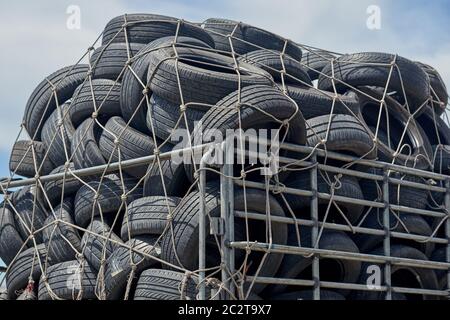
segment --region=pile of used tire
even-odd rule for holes
[[[0,213],[0,256],[7,266],[5,299],[196,299],[198,292],[198,255],[200,196],[198,189],[198,166],[166,159],[122,167],[120,163],[153,155],[157,156],[180,147],[173,137],[175,128],[185,129],[191,140],[208,135],[208,130],[281,128],[284,142],[320,148],[366,159],[373,159],[449,174],[450,130],[441,118],[449,101],[445,86],[436,69],[392,54],[362,53],[341,55],[300,45],[259,28],[223,19],[208,19],[201,25],[154,14],[131,14],[114,18],[105,26],[101,46],[90,48],[84,58],[89,62],[63,68],[45,78],[32,93],[26,105],[22,128],[24,139],[16,142],[11,153],[10,169],[14,177],[36,178],[31,185],[5,193]],[[285,278],[301,278],[310,272],[312,258],[272,253],[268,255],[236,250],[235,260],[241,274]],[[309,218],[309,198],[277,193],[269,196],[264,190],[235,187],[234,209],[265,214],[269,208],[272,216]],[[318,191],[359,199],[380,200],[379,187],[373,182],[346,176],[334,177],[319,170]],[[324,249],[381,254],[382,237],[324,230],[319,246]],[[365,216],[363,205],[345,204],[338,209],[319,200],[320,219],[327,212],[329,220],[382,230],[377,214]],[[310,299],[311,291],[287,286],[237,283],[246,294],[240,297],[272,299]],[[329,259],[330,263],[322,262],[321,274],[335,282],[360,283],[366,276],[362,262]],[[436,245],[405,240],[397,243],[392,239],[391,255],[414,259],[444,259],[445,251]],[[416,189],[391,187],[391,203],[422,209],[430,205],[431,197],[437,209],[445,200]],[[218,289],[221,261],[216,237],[207,235],[207,296]],[[266,221],[235,219],[235,239],[267,242]],[[428,236],[440,226],[435,219],[403,214],[394,229]],[[207,175],[205,202],[210,217],[219,217],[221,205],[220,188],[212,165]],[[290,188],[309,189],[309,171],[283,170],[277,181]],[[273,222],[271,238],[272,243],[298,245],[297,233],[293,227]],[[322,299],[381,299],[381,292],[352,293],[348,290],[322,292]],[[443,286],[445,276],[427,268],[415,274],[423,288],[436,289]],[[253,167],[235,167],[234,176],[261,182]],[[300,231],[302,246],[313,246],[310,228],[302,227]],[[421,179],[399,174],[398,178],[414,181]],[[104,171],[82,171],[103,165]],[[44,176],[61,174],[58,179],[45,180]],[[107,170],[111,163],[119,163],[115,170]],[[301,159],[305,156],[288,153],[290,157]],[[344,166],[338,160],[329,165]]]

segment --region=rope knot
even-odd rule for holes
[[[125,202],[127,199],[127,194],[122,194],[121,197],[122,202]]]
[[[160,154],[160,149],[159,148],[155,148],[153,152],[154,156],[158,157]]]
[[[116,146],[120,144],[120,139],[119,138],[115,138],[114,141],[114,143]]]
[[[91,119],[96,119],[98,116],[98,112],[96,111],[94,111],[91,116],[93,118]]]
[[[187,107],[183,104],[181,104],[180,107],[180,112],[183,113],[187,110]]]
[[[240,173],[241,177],[241,178],[245,179],[246,177],[246,172],[243,170],[242,169]]]
[[[290,119],[285,119],[282,121],[282,125],[285,127],[287,127],[290,123]]]
[[[66,161],[64,165],[65,169],[71,168],[70,167],[70,162],[68,161]]]
[[[142,92],[142,93],[144,96],[148,95],[149,91],[149,88],[147,87],[145,87]]]

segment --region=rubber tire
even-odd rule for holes
[[[18,231],[15,223],[13,210],[11,209],[10,205],[3,201],[0,205],[0,258],[4,264],[9,265],[20,251],[24,243]]]
[[[328,115],[331,113],[333,105],[333,99],[334,93],[330,92],[326,92],[311,88],[302,88],[294,86],[287,86],[288,94],[297,104],[303,116],[306,120],[324,115]],[[352,115],[359,107],[359,103],[356,94],[350,92],[343,95],[338,95],[334,103],[333,114],[348,114]]]
[[[341,56],[335,60],[334,66],[328,65],[322,70],[323,75],[319,76],[318,88],[323,90],[332,91],[334,87],[330,77],[334,74],[334,78],[341,81],[334,81],[335,89],[341,93],[349,90],[349,85],[354,87],[365,86],[371,86],[384,88],[387,86],[388,91],[396,91],[403,97],[403,87],[407,98],[409,106],[409,111],[412,113],[416,112],[430,97],[430,80],[427,74],[414,62],[402,57],[387,53],[373,52],[364,52],[362,53],[349,54]],[[391,64],[396,58],[396,66],[390,76]],[[374,64],[385,64],[383,65],[372,65]],[[390,79],[388,87],[388,79]]]
[[[11,264],[7,273],[6,274],[6,283],[8,295],[8,299],[13,300],[17,297],[16,291],[24,289],[28,286],[30,276],[35,283],[37,283],[42,273],[42,271],[39,262],[39,257],[42,263],[44,261],[46,254],[45,244],[42,244],[35,247],[30,248],[20,253],[16,260]],[[36,251],[39,252],[39,255],[35,255]],[[31,271],[33,267],[33,273]]]
[[[94,79],[107,79],[115,81],[120,81],[126,68],[126,64],[129,59],[128,55],[128,51],[131,59],[144,47],[144,44],[134,43],[129,43],[129,46],[125,43],[112,43],[109,45],[104,45],[94,50],[90,59],[90,64],[93,70],[92,77]]]
[[[220,18],[210,18],[203,22],[204,30],[208,31],[211,36],[214,40],[216,49],[227,52],[231,52],[231,49],[228,38],[226,36],[233,33],[233,37],[232,40],[234,51],[239,54],[243,54],[260,49],[258,46],[267,49],[282,52],[286,42],[287,41],[286,47],[283,52],[298,61],[302,60],[302,52],[301,48],[291,41],[283,38],[282,37],[270,32],[244,23]],[[238,40],[237,39],[245,40],[245,42]]]
[[[36,88],[31,95],[25,108],[24,118],[23,120],[25,128],[31,138],[36,141],[40,141],[42,128],[45,122],[57,106],[53,93],[52,84],[55,86],[59,104],[62,104],[71,98],[75,90],[87,77],[88,65],[75,65],[63,68],[45,78]]]
[[[28,178],[35,177],[37,173],[40,175],[46,175],[52,171],[54,166],[47,155],[46,157],[46,150],[44,145],[42,142],[36,141],[19,140],[13,145],[9,163],[9,168],[12,173]],[[36,168],[35,165],[35,158],[36,160]]]
[[[75,133],[75,129],[70,119],[69,110],[70,104],[66,103],[61,108],[57,108],[50,116],[44,124],[41,135],[42,137],[42,141],[48,153],[48,157],[55,166],[60,166],[65,164],[71,156],[71,142]]]
[[[391,268],[391,274],[394,275],[397,271],[406,269],[415,273],[415,276],[421,284],[421,288],[436,290],[438,289],[438,282],[434,270],[429,269],[405,267],[394,265]],[[416,249],[402,245],[391,245],[391,256],[395,257],[418,260],[428,260],[426,256],[423,253]],[[356,300],[384,300],[385,292],[367,291],[355,291],[352,298]],[[363,270],[367,270],[367,266],[378,264],[372,263],[363,263],[361,270],[362,270],[359,282],[363,284],[367,283],[368,274]],[[370,253],[374,255],[384,256],[382,247]],[[421,297],[425,300],[434,300],[439,298],[435,296],[427,296],[425,295]],[[381,283],[383,283],[383,271],[380,273],[382,276]],[[379,267],[383,270],[383,265]]]
[[[128,126],[126,122],[121,117],[113,117],[105,124],[105,129],[102,134],[99,141],[99,148],[104,158],[114,162],[124,161],[148,156],[153,155],[155,148],[157,147],[152,138]],[[124,169],[123,171],[139,179],[144,176],[148,168],[149,164],[144,164],[139,166]],[[116,140],[120,141],[116,146],[115,142]],[[119,147],[120,149],[120,158],[119,155]]]
[[[153,94],[151,97],[146,119],[147,125],[150,131],[154,132],[155,136],[162,140],[166,141],[167,140],[172,142],[176,140],[176,136],[173,136],[173,131],[178,130],[181,134],[181,130],[186,130],[186,126],[190,133],[194,130],[195,122],[199,122],[205,113],[205,112],[188,106],[184,112],[187,120],[187,127],[185,119],[180,110],[180,106],[172,103]]]
[[[123,189],[122,182],[119,176],[115,174],[110,174],[101,179],[92,181],[80,188],[75,197],[75,218],[76,224],[82,227],[86,227],[94,217],[100,215],[100,208],[103,215],[115,213],[117,214],[122,202],[122,195],[127,193],[126,203],[130,203],[136,199],[142,197],[142,186],[135,188],[138,182],[134,179],[124,175],[123,183],[125,190]],[[98,189],[98,196],[97,203],[94,209],[95,195]],[[125,205],[121,207],[125,210]],[[96,191],[94,192],[91,188],[92,188]]]
[[[447,290],[447,272],[444,270],[435,270],[439,285],[439,290]],[[430,260],[435,261],[442,262],[446,262],[446,253],[447,249],[445,247],[441,247],[443,248],[436,249],[431,256]]]
[[[80,300],[91,300],[96,299],[95,289],[96,285],[96,274],[94,270],[93,271],[87,262],[81,265],[79,261],[74,260],[56,264],[47,268],[45,275],[52,294],[63,300],[79,300],[78,297],[82,289]],[[38,292],[38,300],[53,300],[52,296],[50,293],[41,276]],[[69,285],[73,285],[72,289]]]
[[[434,165],[434,172],[442,174],[450,174],[450,146],[446,145],[435,145],[433,146],[432,147],[433,151]]]
[[[126,14],[114,18],[108,22],[103,32],[102,45],[110,43],[127,43],[138,43],[147,44],[159,38],[176,35],[195,38],[207,43],[210,47],[214,47],[214,40],[201,28],[192,24],[184,22],[176,18],[154,14]],[[127,27],[127,37],[125,37],[125,33],[122,27],[125,22],[130,23]],[[178,21],[181,21],[181,23],[178,29]]]
[[[132,271],[131,262],[136,263],[135,278],[139,278],[140,273],[144,270],[154,267],[158,265],[157,261],[134,251],[130,256],[130,249],[123,247],[119,247],[113,251],[113,252],[107,261],[105,272],[105,282],[106,300],[114,300],[123,299],[123,297],[129,276]],[[158,238],[149,236],[139,236],[139,237],[132,239],[125,244],[127,246],[146,254],[159,258],[160,252],[159,248],[153,246]],[[130,297],[133,297],[132,292]]]
[[[121,115],[120,102],[121,84],[112,80],[102,79],[97,79],[83,84],[77,88],[74,94],[69,111],[71,120],[74,126],[77,127],[87,119],[92,118],[93,113],[97,110],[96,118],[102,123],[106,122],[110,117]],[[95,98],[95,108],[94,105],[94,96]]]
[[[302,58],[301,63],[305,66],[303,67],[309,76],[311,80],[316,80],[320,77],[320,73],[327,65],[331,65],[332,59],[336,58],[334,55],[326,51],[318,50],[311,51],[305,51]]]
[[[196,278],[190,278],[185,281],[185,291],[181,293],[181,288],[185,277],[184,273],[169,270],[153,269],[149,269],[142,272],[137,284],[134,296],[134,300],[181,300],[182,294],[186,297],[186,300],[196,300],[198,282]]]
[[[160,47],[169,46],[176,41],[177,46],[188,45],[198,47],[211,48],[202,41],[186,37],[165,37],[154,41],[145,46],[138,52],[137,57],[133,60],[131,65],[132,71],[128,68],[126,69],[123,77],[122,84],[120,103],[123,117],[127,122],[131,120],[130,125],[146,134],[150,133],[150,132],[146,124],[146,118],[148,106],[144,93],[144,89],[141,83],[142,81],[148,89],[147,78],[150,57],[155,49]],[[146,96],[152,93],[149,91]]]
[[[293,102],[275,88],[259,85],[244,87],[242,90],[234,92],[225,97],[206,113],[201,120],[201,124],[195,128],[191,136],[193,146],[202,143],[214,142],[215,136],[217,132],[221,132],[221,138],[226,137],[227,130],[232,130],[241,129],[244,131],[255,127],[262,128],[270,128],[274,122],[273,118],[280,120],[289,120],[289,130],[286,135],[284,142],[302,145],[306,145],[306,125],[303,117]],[[184,164],[189,181],[194,181],[194,168],[190,160]],[[239,100],[241,104],[239,111],[235,106]],[[285,156],[286,152],[280,150],[280,156]],[[275,128],[279,128],[280,124],[276,123]],[[239,166],[240,170],[243,166]]]
[[[210,109],[206,104],[213,106],[224,97],[241,88],[254,85],[272,85],[273,79],[271,75],[262,69],[243,62],[239,63],[240,78],[234,69],[235,64],[233,59],[214,52],[193,48],[177,47],[176,51],[171,47],[154,50],[149,57],[149,64],[147,82],[152,92],[164,99],[178,105],[192,103],[191,107],[202,110]],[[180,93],[180,87],[183,97],[183,102]],[[181,59],[175,60],[176,55]],[[184,59],[195,60],[188,62]]]
[[[423,113],[419,116],[415,117],[416,121],[423,129],[428,139],[432,145],[450,145],[450,129],[443,119],[434,113],[432,109],[427,107]]]
[[[182,200],[173,213],[172,227],[170,232],[166,232],[163,236],[161,244],[161,258],[166,261],[174,265],[182,267],[188,270],[194,270],[198,269],[198,236],[199,226],[198,217],[200,210],[200,195],[198,191],[193,191]],[[245,193],[238,189],[234,195],[234,207],[235,211],[244,210],[244,200],[246,197],[247,210],[253,212],[266,213],[266,202],[260,200],[266,198],[265,192],[253,189],[247,189]],[[207,184],[204,200],[209,217],[218,217],[220,214],[220,192],[218,187],[214,184]],[[284,255],[276,252],[268,255],[262,266],[258,275],[262,277],[270,277],[276,274]],[[272,235],[273,243],[282,245],[287,243],[287,225],[274,222],[272,224]],[[284,216],[284,211],[274,197],[269,196],[268,201],[271,215],[276,216]],[[243,227],[244,223],[235,218],[235,229],[236,241],[243,241],[240,237],[244,238],[244,234],[239,235],[239,228]],[[211,247],[207,257],[206,265],[213,264],[220,264],[220,261],[216,261]],[[251,253],[247,262],[253,261],[252,266],[256,268],[260,263],[260,256]],[[255,284],[252,291],[257,294],[263,290],[266,284]],[[250,232],[256,232],[266,229],[261,226],[253,225],[254,228],[249,227]],[[236,266],[244,253],[241,251],[236,253]],[[249,238],[250,242],[261,239],[251,238],[259,235],[250,233]],[[206,218],[205,229],[209,230],[210,221]],[[250,268],[247,274],[251,274],[256,271]],[[209,235],[206,242],[213,241]],[[172,243],[172,236],[174,240]]]
[[[431,102],[432,106],[435,111],[439,116],[444,113],[449,100],[449,98],[445,82],[437,70],[431,66],[420,62],[415,62],[428,74],[430,81],[430,90],[433,102]]]
[[[389,115],[389,119],[392,119],[397,122],[389,124],[391,141],[395,147],[399,141],[395,142],[394,138],[400,139],[404,130],[404,124],[410,121],[406,133],[410,141],[410,146],[412,151],[411,157],[404,154],[399,154],[395,159],[395,164],[412,166],[417,157],[417,161],[415,168],[429,170],[432,153],[432,149],[429,140],[422,136],[421,126],[414,121],[410,120],[410,114],[396,101],[392,97],[386,96],[385,101]],[[370,127],[376,127],[378,119],[380,104],[374,101],[363,94],[357,93],[359,99],[360,105],[356,115],[361,122],[367,129],[372,138],[375,138],[374,133],[370,131]],[[379,160],[386,162],[390,162],[394,161],[395,150],[377,140],[377,145]],[[371,97],[378,99],[382,99],[383,93],[372,88],[366,87],[362,87],[358,89]],[[380,126],[379,130],[387,132],[387,123],[383,122]],[[364,108],[370,108],[375,109],[371,113]],[[381,118],[385,119],[385,114],[383,113]],[[404,145],[408,142],[403,139]]]
[[[85,232],[81,240],[81,244],[83,249],[83,253],[84,257],[88,262],[92,269],[97,271],[100,270],[103,258],[107,260],[114,250],[120,246],[114,242],[123,243],[121,239],[117,236],[105,222],[102,222],[100,218],[95,218],[87,228],[87,230],[94,233]],[[102,238],[101,236],[107,237],[107,239]]]
[[[49,226],[43,230],[43,239],[47,250],[47,254],[51,261],[52,265],[68,261],[75,260],[78,252],[81,252],[81,239],[77,229],[73,227],[74,223],[73,218],[73,199],[65,199],[64,203],[55,208],[54,214],[49,215],[45,222],[45,226]],[[63,221],[56,224],[52,224],[57,219]]]
[[[355,177],[347,176],[342,176],[339,180],[341,185],[339,189],[334,189],[334,195],[339,196],[362,200],[365,197],[358,181]],[[296,171],[298,172],[293,172],[285,182],[286,187],[303,190],[311,190],[310,175],[310,171]],[[352,223],[356,223],[364,212],[364,206],[358,204],[342,203],[337,203],[340,209],[345,213],[348,220]],[[285,194],[285,198],[292,210],[301,212],[310,206],[310,197],[306,197],[290,194]],[[322,193],[331,194],[331,188],[320,172],[317,176],[317,192]],[[329,204],[330,200],[318,199],[318,205],[325,206]],[[331,174],[328,175],[331,182],[335,182],[335,177]]]
[[[148,197],[137,199],[128,205],[126,215],[123,220],[121,232],[121,237],[124,241],[128,241],[131,238],[141,235],[161,235],[167,227],[168,222],[167,218],[169,214],[173,212],[182,199],[174,197],[153,196],[155,197]]]
[[[72,158],[75,168],[78,169],[88,168],[107,164],[102,155],[98,144],[102,130],[100,126],[96,123],[94,119],[86,119],[77,129],[74,135],[71,148],[72,154]],[[90,180],[90,177],[86,178]]]
[[[390,231],[406,233],[415,235],[430,236],[433,232],[430,226],[422,216],[411,214],[400,214],[399,217],[408,230],[408,232],[391,213],[390,216]],[[356,234],[354,237],[355,243],[357,243],[361,252],[367,253],[375,249],[383,243],[383,236],[377,236],[365,234]],[[430,257],[433,251],[435,246],[433,242],[422,243],[412,240],[408,240],[396,238],[391,238],[391,244],[403,244],[417,249],[424,253],[428,257]],[[382,209],[379,213],[375,210],[370,213],[361,225],[361,227],[373,229],[383,230]]]
[[[271,300],[285,300],[283,301],[290,300],[314,300],[312,295],[314,295],[312,290],[303,290],[305,291],[301,291],[285,293],[278,295],[272,298]],[[320,290],[320,300],[346,300],[344,296],[342,294],[335,292],[327,290]]]
[[[74,195],[83,185],[79,180],[71,176],[64,179],[49,181],[44,184],[44,189],[47,196],[50,202],[54,206],[60,204],[62,200],[66,198]],[[66,172],[66,166],[60,166],[53,170],[50,174],[55,174],[62,173]],[[75,170],[74,164],[71,162],[67,168],[67,172]]]
[[[311,79],[302,66],[298,61],[287,55],[281,56],[281,55],[272,51],[264,50],[256,50],[239,57],[238,60],[261,68],[271,74],[274,79],[277,83],[282,83],[282,79],[281,74],[284,66],[286,73],[284,77],[284,82],[287,84],[291,84],[301,86],[312,87]]]
[[[338,114],[334,115],[325,115],[307,120],[307,141],[309,146],[314,147],[318,145],[326,150],[363,158],[366,159],[375,159],[377,152],[373,141],[367,129],[361,123],[358,119],[350,115],[343,115]],[[325,146],[319,144],[323,141],[326,141]]]
[[[348,235],[343,232],[337,231],[331,231],[325,230],[320,239],[319,244],[320,249],[355,253],[359,253],[358,247],[351,239]],[[300,255],[285,255],[280,268],[276,276],[278,278],[284,278],[295,279],[306,269],[312,265],[313,259],[304,257]],[[358,281],[361,268],[361,262],[342,259],[325,259],[334,261],[340,266],[341,270],[340,279],[334,279],[329,281],[348,283],[355,283]],[[301,243],[301,247],[313,247],[311,239],[311,228],[301,227],[299,231]],[[296,230],[294,226],[289,226],[288,246],[299,247]],[[270,292],[272,295],[284,293],[289,286],[283,285],[275,285]],[[349,290],[341,290],[342,295],[348,295]]]

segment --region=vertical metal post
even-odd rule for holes
[[[220,183],[221,195],[221,219],[224,224],[224,233],[221,239],[221,247],[223,254],[221,264],[226,267],[221,270],[222,279],[225,288],[231,292],[234,291],[233,281],[229,280],[224,280],[230,278],[230,273],[234,275],[234,249],[229,247],[230,242],[234,241],[234,188],[232,176],[233,176],[233,169],[234,151],[233,140],[227,139],[222,146],[224,154],[224,163],[221,169]],[[223,299],[227,299],[229,295],[224,292]]]
[[[446,262],[450,262],[450,217],[448,217],[446,221],[445,231],[446,237],[449,242],[447,245],[446,249]],[[450,215],[450,181],[448,178],[445,182],[446,193],[445,194],[445,208],[447,215]],[[450,269],[448,270],[447,271],[447,288],[450,294]]]
[[[384,238],[383,244],[384,254],[387,257],[389,257],[391,253],[390,240],[390,211],[389,204],[390,200],[389,189],[388,170],[385,166],[383,169],[383,177],[384,175],[383,184],[383,201],[384,205],[383,214],[383,228],[385,233]],[[392,300],[391,273],[391,264],[387,261],[384,268],[385,285],[387,289],[386,294],[386,300]]]
[[[311,217],[312,222],[313,220],[313,226],[311,232],[311,244],[314,245],[318,238],[319,229],[318,212],[318,195],[317,178],[318,174],[317,163],[317,156],[315,152],[310,159],[314,164],[313,168],[310,171],[310,178],[312,195],[310,203]],[[320,275],[319,258],[315,253],[313,257],[312,270],[312,275],[314,283],[313,294],[313,300],[320,300]]]

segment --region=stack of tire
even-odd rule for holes
[[[284,142],[321,148],[366,159],[374,159],[449,174],[450,129],[440,117],[449,102],[445,86],[436,69],[392,54],[364,53],[338,56],[329,52],[303,48],[273,33],[242,23],[221,19],[207,19],[201,27],[175,18],[151,14],[131,14],[114,18],[105,26],[101,46],[90,52],[88,63],[65,67],[46,77],[31,94],[25,109],[23,129],[27,138],[16,142],[11,153],[10,168],[13,175],[37,179],[34,184],[6,194],[0,210],[0,257],[8,267],[6,277],[7,299],[130,299],[143,300],[196,299],[198,294],[198,242],[200,202],[196,166],[167,159],[111,171],[41,182],[40,177],[156,155],[187,146],[175,138],[175,129],[180,128],[189,133],[190,142],[208,142],[210,128],[223,133],[228,129],[281,128]],[[236,264],[245,275],[299,279],[310,276],[312,258],[274,253],[267,255],[236,250]],[[267,196],[264,190],[235,188],[234,210],[273,215],[309,219],[309,198],[278,193]],[[358,199],[381,200],[377,182],[320,172],[317,191]],[[328,205],[328,201],[319,201],[320,219],[382,230],[378,213],[357,204]],[[325,230],[320,238],[319,247],[330,250],[382,254],[382,237]],[[321,280],[350,283],[364,283],[366,265],[358,261],[323,259],[321,263]],[[390,202],[421,209],[441,210],[444,197],[415,189],[391,185]],[[242,286],[248,294],[243,297],[273,299],[312,299],[312,292],[301,287],[258,284]],[[402,285],[436,289],[446,287],[445,276],[430,269],[414,270],[399,267],[393,269]],[[391,255],[405,258],[443,260],[446,252],[432,244],[392,240]],[[271,222],[271,239],[275,244],[312,247],[311,229]],[[392,230],[428,236],[440,226],[437,218],[427,220],[415,214],[392,214]],[[235,219],[235,239],[267,242],[266,221]],[[205,198],[209,217],[220,216],[221,198],[218,175],[208,173]],[[278,176],[286,187],[310,190],[309,171],[287,170]],[[383,292],[323,291],[321,299],[382,299]],[[208,234],[206,267],[210,270],[220,266],[220,254],[215,237]],[[249,167],[234,167],[234,174],[258,182],[265,181]],[[425,183],[422,179],[399,174],[395,178]],[[380,175],[377,170],[354,166],[350,168]],[[214,291],[214,281],[208,281],[207,295]],[[345,163],[327,161],[330,165],[341,166]],[[398,294],[394,298],[405,299],[410,297]],[[289,152],[289,157],[304,157]],[[390,71],[394,60],[397,69]],[[411,271],[415,277],[404,276]]]

